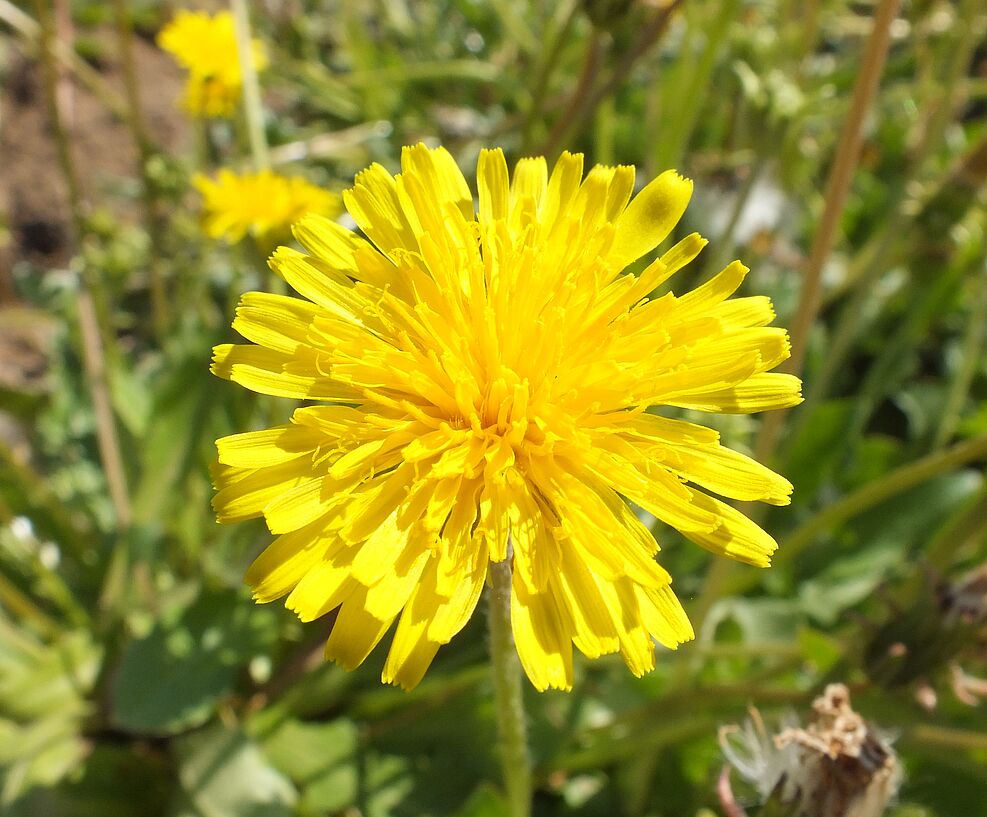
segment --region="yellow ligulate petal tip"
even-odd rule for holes
[[[647,185],[632,199],[615,223],[616,231],[613,247],[609,261],[617,268],[622,268],[654,249],[667,237],[683,215],[691,198],[693,187],[692,181],[681,176],[676,172],[671,170],[663,173]]]

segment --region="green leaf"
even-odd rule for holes
[[[482,784],[474,792],[458,812],[457,810],[455,817],[507,817],[508,813],[507,803],[499,792],[488,784]]]
[[[51,645],[38,643],[15,632],[9,632],[4,621],[0,627],[0,712],[15,720],[26,721],[32,718],[53,715],[79,715],[88,709],[84,697],[94,683],[101,661],[101,651],[84,632],[68,633]]]
[[[157,817],[164,813],[170,781],[167,768],[160,758],[152,754],[134,752],[127,748],[110,745],[96,747],[81,765],[80,773],[62,781],[53,788],[35,788],[12,808],[8,817],[34,817],[41,815],[63,817]]]
[[[131,644],[126,650],[113,683],[113,722],[121,728],[138,733],[165,734],[174,733],[206,722],[222,697],[232,691],[237,672],[273,637],[269,611],[254,606],[244,595],[227,591],[219,594],[201,596],[175,620],[161,620],[146,637]]]
[[[304,813],[319,814],[338,811],[354,804],[357,797],[359,780],[357,726],[351,721],[343,719],[326,723],[304,723],[292,720],[283,722],[263,743],[264,751],[274,767],[289,777],[301,790],[301,806]]]
[[[772,599],[726,598],[715,604],[708,615],[703,629],[712,635],[722,625],[732,621],[740,629],[741,641],[746,644],[791,643],[795,636],[799,623],[797,605],[794,601],[786,599]]]
[[[176,753],[179,759],[178,777],[184,802],[179,805],[178,813],[206,817],[224,817],[231,814],[240,817],[294,817],[297,792],[289,780],[273,767],[257,745],[240,730],[216,726],[205,732],[189,736],[176,741]]]
[[[7,720],[0,720],[0,813],[7,815],[17,801],[34,788],[52,786],[77,767],[88,750],[86,744],[78,733],[80,725],[76,719],[61,713],[44,718],[38,718],[23,726]]]

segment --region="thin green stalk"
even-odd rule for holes
[[[587,41],[582,68],[574,90],[565,109],[557,121],[540,149],[535,152],[548,157],[553,156],[572,129],[582,122],[589,107],[592,85],[599,68],[599,64],[604,49],[602,44],[603,40],[599,31],[594,28]]]
[[[934,569],[944,576],[949,571],[956,559],[956,555],[964,550],[972,551],[987,532],[987,483],[975,498],[934,537],[925,554],[925,561]]]
[[[246,121],[251,152],[255,170],[262,171],[271,168],[263,120],[263,113],[258,76],[254,61],[253,42],[247,6],[245,0],[230,0],[232,12],[234,17],[238,56],[242,75],[244,113]]]
[[[538,50],[540,43],[529,25],[530,19],[528,4],[517,4],[510,0],[489,0],[489,4],[501,20],[505,32],[510,40],[519,45],[524,52],[530,53]]]
[[[532,786],[531,763],[527,743],[521,669],[512,635],[511,618],[512,573],[510,564],[507,560],[490,565],[489,614],[490,648],[495,705],[509,817],[530,817]]]
[[[940,147],[945,127],[965,97],[962,77],[983,26],[983,16],[973,19],[978,0],[966,0],[958,13],[971,23],[956,30],[957,39],[946,39],[945,69],[942,77],[918,103],[926,115],[920,138],[910,155],[908,172],[893,187],[888,199],[898,203],[881,229],[872,237],[852,261],[843,283],[823,295],[823,305],[833,302],[852,290],[854,295],[843,309],[827,345],[827,354],[821,369],[815,375],[806,394],[806,405],[800,412],[793,434],[797,435],[811,416],[808,407],[815,404],[827,393],[832,379],[841,368],[848,350],[859,335],[865,315],[865,308],[871,297],[871,285],[876,278],[895,265],[905,252],[900,243],[901,236],[907,235],[922,209],[907,192],[922,180],[930,153]],[[948,185],[953,174],[948,174],[943,181]]]
[[[360,94],[365,96],[376,88],[393,85],[400,86],[410,82],[425,82],[445,79],[454,75],[458,82],[495,83],[501,75],[501,69],[491,62],[467,59],[449,59],[445,60],[427,60],[405,63],[397,67],[386,66],[374,67],[358,67],[346,74],[335,78],[349,88],[357,89]]]
[[[934,477],[982,458],[987,458],[987,433],[954,446],[942,452],[936,452],[907,465],[899,467],[882,478],[871,482],[824,509],[806,522],[785,540],[775,557],[775,564],[789,563],[819,535],[833,527],[850,519],[890,498],[917,486]]]
[[[933,440],[933,450],[939,450],[953,437],[959,424],[961,414],[980,361],[984,340],[987,335],[987,264],[981,263],[979,271],[972,282],[973,290],[972,305],[962,343],[957,370],[950,384],[947,396]]]
[[[653,162],[658,170],[677,167],[683,156],[700,115],[705,98],[712,86],[711,79],[721,47],[741,7],[741,3],[736,0],[730,0],[713,5],[713,19],[698,21],[696,25],[689,25],[694,39],[701,39],[704,45],[698,58],[680,58],[675,69],[675,75],[664,87],[673,91],[673,99],[662,102],[670,115],[663,120],[660,136],[656,141]]]
[[[592,117],[600,103],[619,88],[637,63],[662,37],[675,13],[684,0],[672,0],[669,4],[656,12],[649,22],[645,25],[636,40],[624,53],[606,80],[596,87],[591,87],[599,57],[599,35],[595,30],[589,42],[582,76],[566,108],[542,146],[537,152],[548,157],[554,156],[566,139]]]
[[[133,27],[126,0],[113,0],[124,85],[127,99],[127,121],[138,155],[138,170],[141,181],[145,216],[151,251],[148,265],[153,321],[158,341],[162,341],[166,335],[170,321],[167,296],[162,273],[162,260],[165,255],[161,242],[163,231],[159,205],[156,194],[157,187],[149,172],[150,163],[155,151],[145,126],[141,106],[139,86],[133,48]]]
[[[558,770],[570,772],[601,767],[636,757],[660,747],[679,744],[695,736],[714,734],[718,722],[722,723],[724,713],[734,709],[745,701],[756,700],[762,705],[800,703],[811,698],[811,691],[766,685],[760,680],[712,686],[693,685],[670,693],[650,704],[622,713],[609,725],[595,729],[584,730],[580,737],[584,747],[554,756],[548,768],[539,770],[539,779]]]
[[[552,44],[546,51],[546,55],[540,63],[536,73],[530,103],[521,129],[522,133],[521,154],[525,156],[532,146],[532,139],[535,126],[544,113],[544,102],[551,78],[558,64],[577,16],[579,5],[574,2],[569,2],[561,26],[551,39]]]
[[[903,314],[898,317],[896,324],[857,390],[846,429],[839,443],[845,452],[851,451],[859,438],[864,434],[868,422],[881,401],[906,378],[912,364],[912,351],[925,335],[936,317],[946,309],[960,278],[968,272],[968,262],[962,261],[941,271],[929,266],[919,257],[913,264],[915,280],[923,282],[923,298],[912,299]]]
[[[763,172],[766,162],[762,157],[756,164],[750,167],[748,174],[736,196],[725,227],[715,244],[714,255],[704,268],[710,272],[715,273],[722,269],[729,261],[733,255],[736,242],[735,237],[736,230],[757,181]]]
[[[864,122],[875,98],[889,49],[891,27],[897,15],[901,0],[881,0],[875,13],[873,26],[865,51],[850,106],[826,185],[823,212],[811,249],[797,311],[790,326],[792,354],[782,370],[796,374],[802,369],[809,337],[821,304],[822,286],[822,271],[835,243],[842,214],[861,152]],[[755,449],[757,459],[763,462],[772,459],[787,412],[778,411],[767,415],[762,426]]]
[[[983,752],[987,751],[987,734],[981,731],[964,730],[956,729],[929,724],[920,724],[905,730],[899,740],[914,747],[920,747],[926,751],[932,750],[938,752],[943,750],[954,751],[974,751]]]
[[[617,119],[615,102],[613,97],[607,97],[598,108],[594,122],[594,140],[595,152],[594,159],[596,163],[607,165],[615,164],[615,135]]]
[[[64,627],[41,609],[10,580],[0,572],[0,608],[6,608],[20,625],[32,627],[45,637],[53,638],[63,631]]]
[[[98,448],[116,518],[117,528],[124,529],[130,525],[131,513],[125,473],[110,396],[106,359],[106,345],[112,338],[108,325],[101,327],[94,297],[99,288],[93,272],[83,260],[80,291],[77,298],[83,362],[95,416]],[[46,0],[35,0],[40,27],[40,36],[45,98],[58,158],[68,191],[74,247],[78,248],[79,242],[86,231],[86,221],[81,191],[68,137],[63,121],[57,93],[58,71],[55,58],[53,19]]]
[[[894,470],[882,478],[869,483],[819,512],[803,524],[784,540],[773,558],[774,566],[790,564],[817,536],[834,527],[893,497],[919,485],[930,479],[979,459],[987,458],[987,433],[956,445],[946,451],[934,453]],[[701,632],[701,624],[716,598],[725,593],[740,594],[759,582],[759,573],[750,570],[742,574],[735,573],[736,564],[717,559],[709,573],[701,595],[691,613],[697,631]]]

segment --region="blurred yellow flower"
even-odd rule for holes
[[[339,199],[337,195],[314,185],[302,178],[285,176],[269,171],[239,175],[224,168],[214,180],[198,174],[192,181],[203,197],[203,218],[205,230],[210,237],[236,243],[249,234],[261,241],[281,238],[289,236],[291,225],[310,212],[325,216],[335,216],[340,210]]]
[[[252,564],[246,578],[260,603],[280,598],[306,622],[340,607],[325,653],[348,669],[360,664],[398,618],[382,680],[409,688],[418,684],[437,651],[464,627],[478,602],[491,562],[509,561],[512,568],[511,628],[522,664],[537,689],[572,687],[572,644],[590,658],[619,652],[635,676],[654,668],[654,640],[672,649],[694,633],[655,556],[659,546],[627,501],[631,501],[707,550],[764,567],[777,544],[748,518],[706,491],[742,501],[788,504],[792,485],[766,467],[723,446],[710,428],[652,413],[652,406],[744,413],[795,406],[801,399],[798,378],[769,371],[790,354],[786,331],[766,326],[775,318],[768,297],[730,298],[749,270],[737,261],[687,295],[654,295],[657,288],[696,256],[707,242],[692,233],[635,275],[621,272],[667,238],[691,197],[692,183],[669,170],[632,198],[634,169],[596,166],[583,179],[583,156],[564,153],[550,175],[544,158],[522,159],[511,178],[501,150],[482,151],[478,167],[478,204],[449,152],[420,145],[402,151],[402,173],[393,177],[378,164],[360,173],[343,202],[369,241],[324,218],[307,215],[293,230],[308,254],[281,247],[270,264],[303,298],[254,292],[243,295],[232,326],[253,344],[216,346],[212,372],[261,393],[321,403],[298,408],[288,424],[219,439],[214,507],[221,523],[263,516],[276,539]]]
[[[241,97],[242,80],[233,17],[228,11],[212,14],[180,10],[169,24],[162,29],[157,38],[158,45],[173,56],[188,73],[183,104],[191,115],[199,117],[229,117],[234,113]],[[259,71],[267,66],[267,56],[262,43],[256,39],[252,41],[254,66]]]

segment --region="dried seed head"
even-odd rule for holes
[[[786,807],[784,813],[799,817],[879,817],[897,790],[901,775],[897,758],[887,739],[852,709],[847,686],[833,683],[813,704],[813,712],[806,726],[788,725],[770,739],[759,713],[754,709],[744,728],[730,727],[721,730],[721,745],[728,760],[773,805]]]

